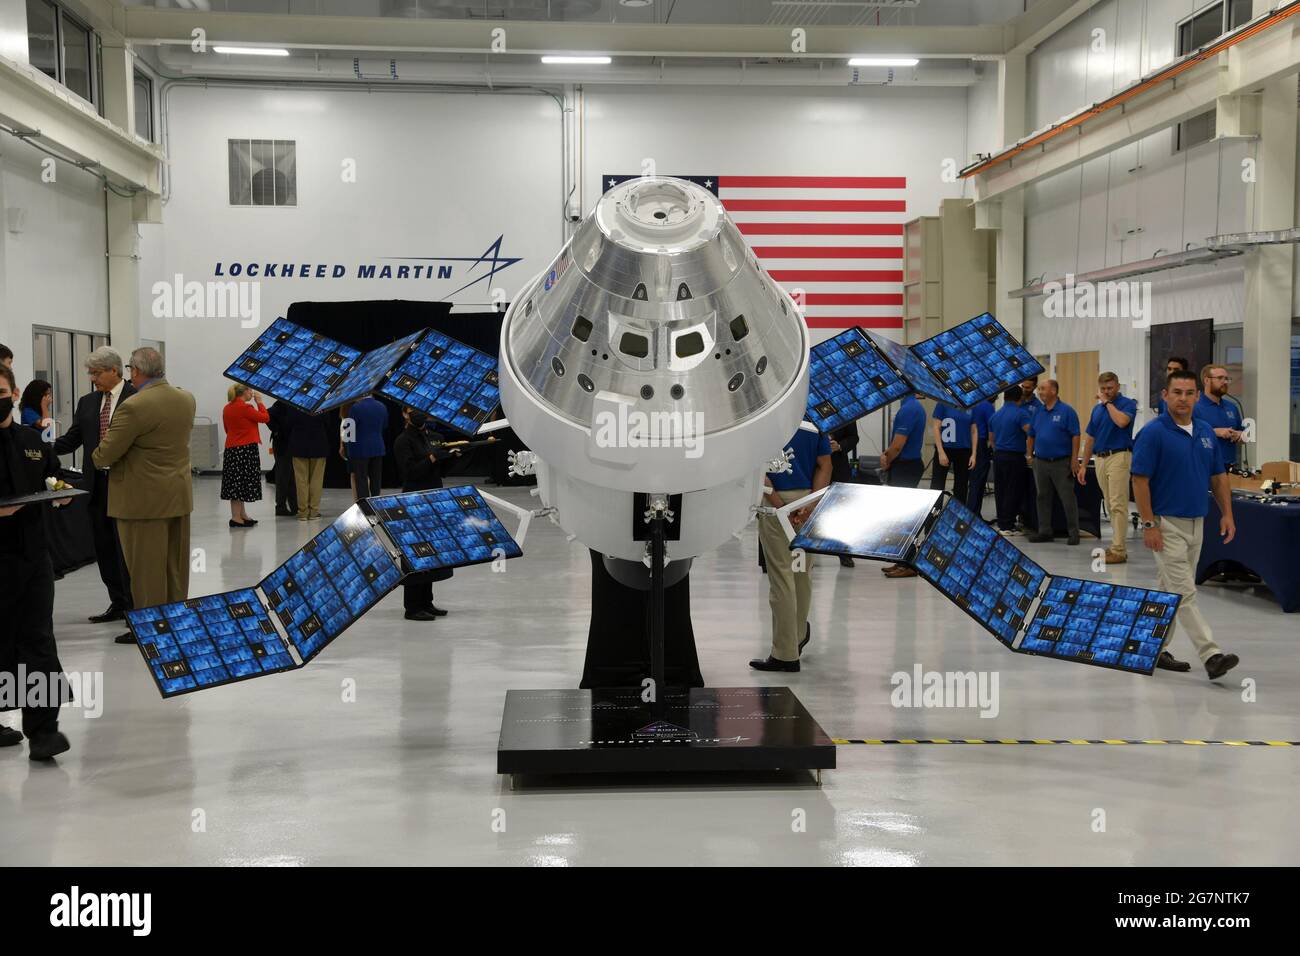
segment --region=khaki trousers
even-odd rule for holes
[[[784,661],[793,661],[799,658],[798,644],[805,634],[811,601],[812,586],[811,581],[812,554],[800,553],[803,571],[797,572],[793,569],[795,553],[790,550],[790,543],[777,518],[764,515],[759,517],[759,534],[766,562],[772,623],[772,657]],[[809,489],[776,492],[786,505],[811,493]]]
[[[1212,638],[1212,631],[1199,610],[1195,577],[1202,545],[1204,519],[1157,516],[1163,540],[1163,550],[1154,553],[1157,567],[1159,588],[1184,596],[1176,616],[1176,623],[1187,633],[1202,663],[1221,651]],[[1174,634],[1171,628],[1161,649],[1166,649]]]
[[[319,517],[326,462],[325,458],[308,458],[294,457],[293,461],[298,507],[299,518]]]
[[[1132,453],[1126,450],[1095,458],[1096,475],[1112,524],[1112,540],[1111,549],[1120,555],[1126,556],[1126,540],[1128,527],[1130,476]]]
[[[124,559],[128,569],[134,606],[140,608],[187,600],[190,560],[190,518],[189,514],[177,517],[152,519],[116,519]]]

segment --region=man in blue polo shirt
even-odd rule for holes
[[[1042,407],[1034,411],[1028,434],[1027,456],[1031,461],[1037,492],[1037,530],[1027,539],[1032,542],[1049,542],[1053,540],[1052,499],[1054,491],[1061,501],[1067,519],[1068,545],[1079,545],[1078,507],[1072,481],[1079,449],[1080,431],[1078,416],[1073,408],[1059,399],[1059,383],[1049,379],[1038,384],[1038,397]]]
[[[924,470],[922,455],[926,425],[926,414],[917,394],[904,398],[894,416],[890,444],[881,455],[880,470],[890,486],[914,488],[918,486]],[[882,572],[888,577],[915,577],[917,572],[908,566],[900,564],[891,564],[883,567]]]
[[[1126,563],[1126,544],[1133,426],[1137,411],[1137,402],[1121,394],[1118,375],[1108,371],[1099,375],[1097,400],[1084,436],[1076,472],[1079,485],[1086,485],[1087,465],[1090,453],[1096,457],[1096,475],[1110,517],[1112,528],[1112,546],[1103,554],[1106,564]]]
[[[1219,533],[1227,544],[1235,537],[1230,487],[1211,426],[1192,415],[1197,393],[1196,376],[1191,372],[1177,371],[1170,375],[1163,394],[1168,410],[1141,430],[1136,439],[1132,467],[1134,497],[1142,522],[1145,545],[1155,553],[1160,588],[1183,596],[1176,620],[1192,641],[1211,681],[1220,678],[1240,662],[1236,655],[1222,653],[1198,607],[1195,577],[1203,539],[1203,526],[1209,503],[1207,490],[1212,491],[1221,513]],[[1190,666],[1173,658],[1166,649],[1174,631],[1170,628],[1156,666],[1185,672]]]
[[[1192,411],[1193,417],[1202,419],[1210,425],[1218,439],[1218,445],[1225,468],[1238,464],[1238,446],[1244,439],[1244,433],[1241,429],[1242,422],[1239,410],[1233,402],[1225,400],[1232,381],[1223,365],[1206,365],[1201,372],[1202,393]]]
[[[971,417],[976,429],[976,454],[975,463],[970,475],[969,488],[966,504],[975,514],[982,516],[982,509],[988,475],[990,470],[992,455],[992,445],[989,426],[996,409],[991,398],[977,404],[971,411]]]
[[[1002,407],[995,412],[990,420],[990,432],[993,444],[993,460],[997,524],[1002,534],[1009,536],[1021,533],[1016,529],[1016,517],[1026,505],[1029,474],[1026,458],[1029,415],[1022,405],[1023,392],[1019,385],[1013,385],[1004,391]]]
[[[1039,376],[1034,376],[1021,382],[1020,387],[1022,391],[1022,406],[1032,419],[1033,415],[1043,406],[1037,395]]]
[[[811,580],[812,554],[801,552],[802,569],[796,572],[789,540],[776,516],[759,515],[759,534],[766,562],[772,625],[772,648],[767,658],[750,660],[750,667],[762,671],[799,672],[801,652],[810,639],[809,611],[811,602]],[[771,490],[764,493],[763,504],[778,508],[830,485],[833,466],[828,435],[799,428],[786,447],[786,452],[793,455],[790,472],[767,474],[767,482]],[[812,508],[804,507],[790,514],[791,524],[797,529],[807,518]]]
[[[890,444],[881,455],[880,470],[888,476],[888,485],[914,488],[918,485],[924,469],[922,458],[926,421],[926,413],[916,395],[908,395],[901,403],[894,416]]]

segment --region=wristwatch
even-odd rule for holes
[[[1153,521],[1145,521],[1145,520],[1141,522],[1141,529],[1146,530],[1153,529],[1157,527],[1157,523]]]

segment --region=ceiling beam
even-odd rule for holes
[[[158,194],[160,165],[165,155],[159,147],[139,141],[130,133],[98,116],[90,105],[34,68],[0,57],[0,124],[19,133],[33,144],[44,147],[92,171],[101,173],[120,186],[153,194]]]
[[[989,200],[1061,172],[1216,107],[1220,98],[1254,92],[1273,80],[1300,71],[1300,26],[1298,17],[1249,38],[1112,109],[1106,110],[1057,136],[973,175],[977,201]]]
[[[1041,0],[1007,24],[1006,53],[1030,53],[1040,44],[1096,5],[1101,0]]]
[[[132,6],[120,10],[121,30],[129,40],[141,44],[191,44],[194,29],[203,29],[207,43],[237,43],[305,49],[397,52],[492,53],[493,30],[505,30],[506,53],[517,54],[565,53],[679,57],[805,58],[847,57],[853,55],[910,55],[925,58],[997,57],[1004,53],[1005,31],[1002,25],[942,27],[807,27],[807,48],[805,53],[792,53],[792,26],[623,24],[598,22],[479,21],[338,16],[247,14]]]

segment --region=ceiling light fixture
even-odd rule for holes
[[[611,57],[598,55],[584,56],[546,55],[541,57],[541,62],[545,64],[560,65],[566,64],[593,65],[607,65],[611,63]]]
[[[920,59],[911,57],[853,57],[848,61],[848,65],[862,67],[913,67],[918,65]]]
[[[282,48],[258,47],[246,47],[217,45],[212,48],[214,53],[223,54],[269,56],[289,56],[289,50]]]

